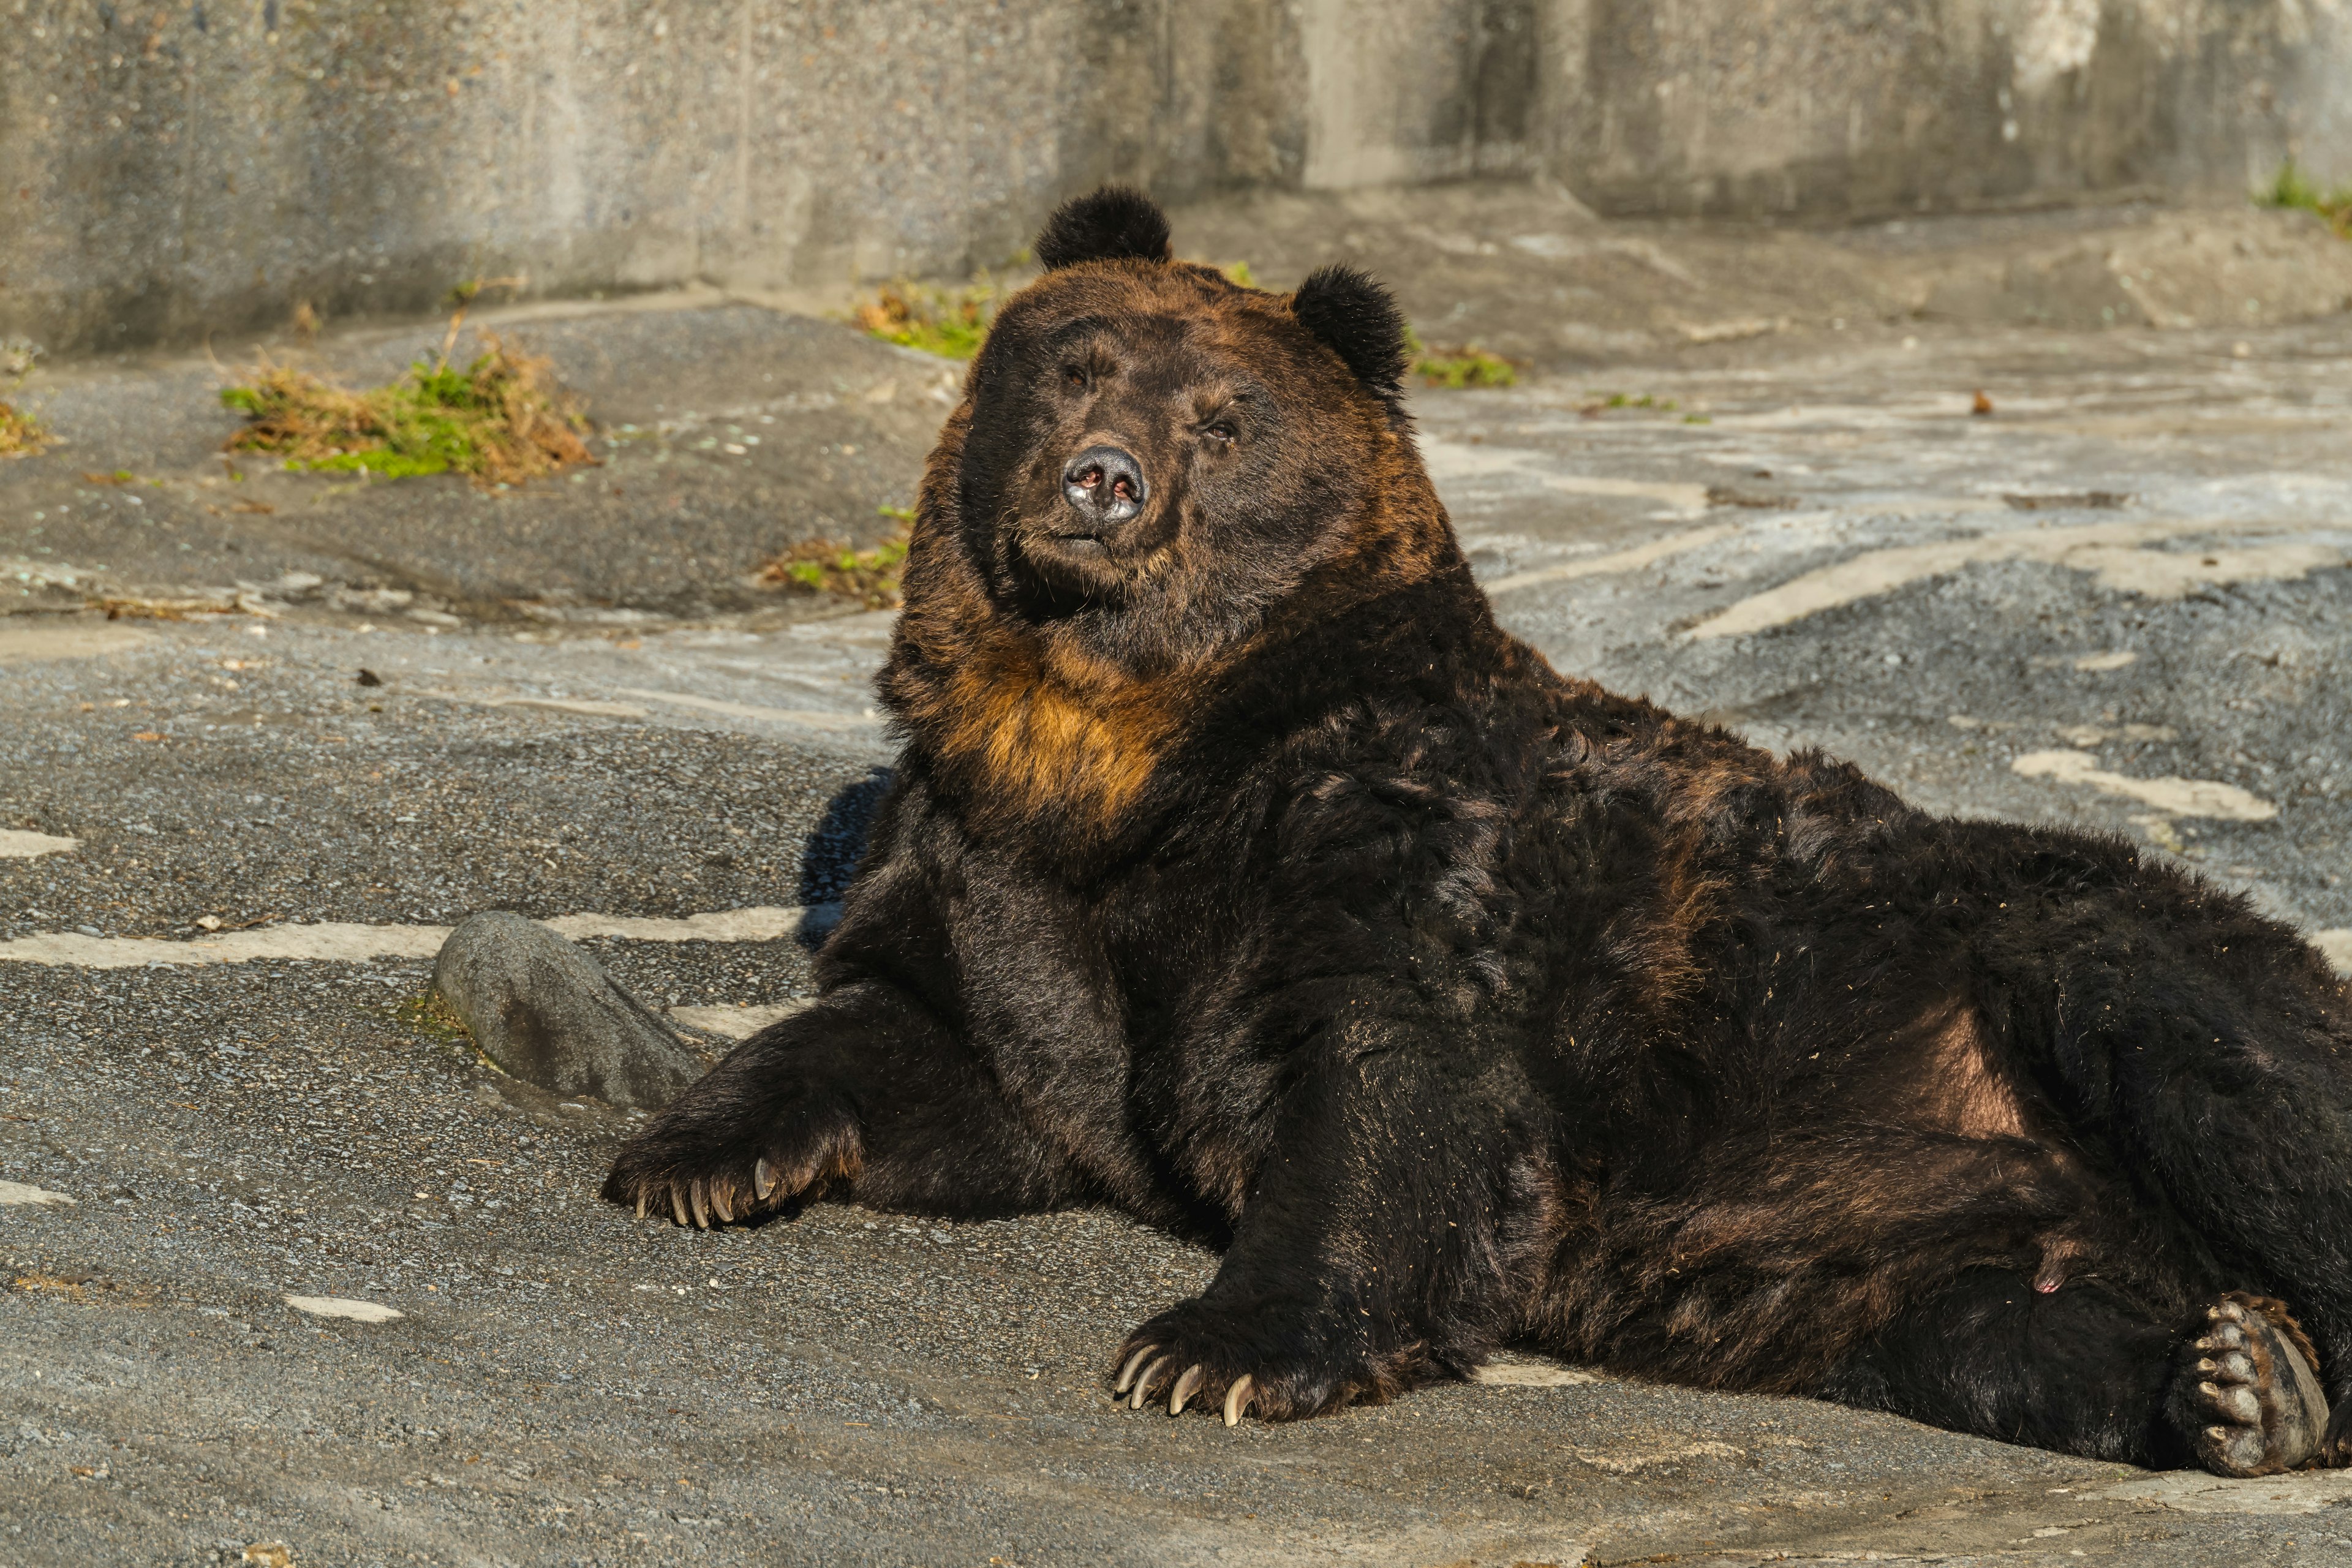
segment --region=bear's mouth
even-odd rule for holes
[[[1059,527],[1031,528],[1023,531],[1021,542],[1023,555],[1042,571],[1053,575],[1059,569],[1076,568],[1095,574],[1116,575],[1118,567],[1114,556],[1111,531],[1096,531]]]
[[[1056,519],[1045,524],[1034,521],[1015,531],[1012,543],[1024,574],[1045,593],[1045,600],[1066,611],[1086,604],[1105,605],[1122,601],[1129,589],[1130,564],[1120,547],[1125,529],[1087,530],[1075,519]]]

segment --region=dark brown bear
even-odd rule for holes
[[[1281,297],[1171,260],[1164,218],[1137,195],[1108,190],[1064,208],[1038,243],[1046,275],[1006,303],[928,467],[885,695],[908,743],[821,970],[823,1000],[742,1046],[625,1148],[606,1195],[698,1225],[798,1202],[822,1188],[879,1207],[970,1216],[1104,1202],[1223,1249],[1214,1282],[1137,1328],[1112,1363],[1130,1400],[1295,1419],[1467,1373],[1507,1341],[1647,1379],[1831,1399],[2086,1456],[2246,1474],[2352,1458],[2352,1028],[2344,991],[2315,952],[2238,900],[2105,837],[1930,816],[1818,752],[1784,760],[1559,673],[1496,626],[1419,458],[1401,401],[1404,330],[1378,285],[1336,267]]]

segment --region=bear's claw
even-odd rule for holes
[[[761,1142],[744,1147],[749,1139],[719,1139],[688,1122],[678,1129],[664,1125],[668,1114],[625,1149],[608,1176],[603,1192],[608,1200],[634,1208],[639,1217],[665,1212],[679,1226],[705,1229],[752,1219],[759,1212],[809,1196],[833,1180],[855,1180],[864,1162],[857,1124],[846,1114],[825,1114],[820,1110],[793,1125],[761,1129]]]
[[[1196,1362],[1179,1377],[1170,1394],[1170,1415],[1173,1416],[1181,1414],[1186,1401],[1200,1386],[1206,1377],[1205,1369]]]
[[[1123,1396],[1130,1409],[1139,1410],[1165,1388],[1170,1416],[1177,1416],[1211,1379],[1207,1365],[1196,1362],[1170,1376],[1179,1359],[1160,1343],[1150,1342],[1133,1352],[1120,1370],[1112,1386],[1115,1402]],[[1244,1373],[1229,1383],[1223,1400],[1223,1425],[1236,1426],[1255,1397],[1255,1379]]]

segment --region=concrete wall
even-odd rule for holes
[[[173,4],[0,0],[0,331],[75,353],[277,325],[303,300],[332,317],[429,309],[457,279],[527,272],[538,295],[654,287],[698,279],[768,289],[1001,264],[1058,197],[1108,177],[1132,178],[1175,200],[1249,184],[1328,187],[1493,175],[1549,175],[1607,213],[1840,214],[2056,200],[2137,187],[2241,189],[2287,153],[2352,178],[2352,0],[182,0]]]

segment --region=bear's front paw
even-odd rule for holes
[[[727,1224],[812,1194],[831,1179],[854,1180],[864,1164],[863,1146],[856,1118],[844,1106],[809,1100],[779,1115],[719,1126],[684,1103],[656,1120],[622,1149],[603,1188],[604,1198],[644,1215],[665,1214],[678,1225],[708,1228],[713,1218]]]
[[[1364,1344],[1318,1327],[1312,1311],[1264,1303],[1240,1309],[1195,1298],[1160,1314],[1131,1333],[1118,1353],[1112,1392],[1136,1410],[1164,1396],[1171,1416],[1194,1403],[1202,1409],[1222,1409],[1225,1426],[1235,1426],[1245,1412],[1268,1421],[1299,1419],[1324,1414],[1361,1399],[1385,1399],[1428,1377],[1429,1372],[1410,1351],[1375,1356]]]
[[[2204,1331],[2184,1348],[2174,1384],[2173,1413],[2199,1462],[2214,1474],[2236,1477],[2269,1475],[2300,1467],[2320,1450],[2329,1408],[2311,1367],[2307,1344],[2280,1303],[2233,1292],[2207,1312]]]

